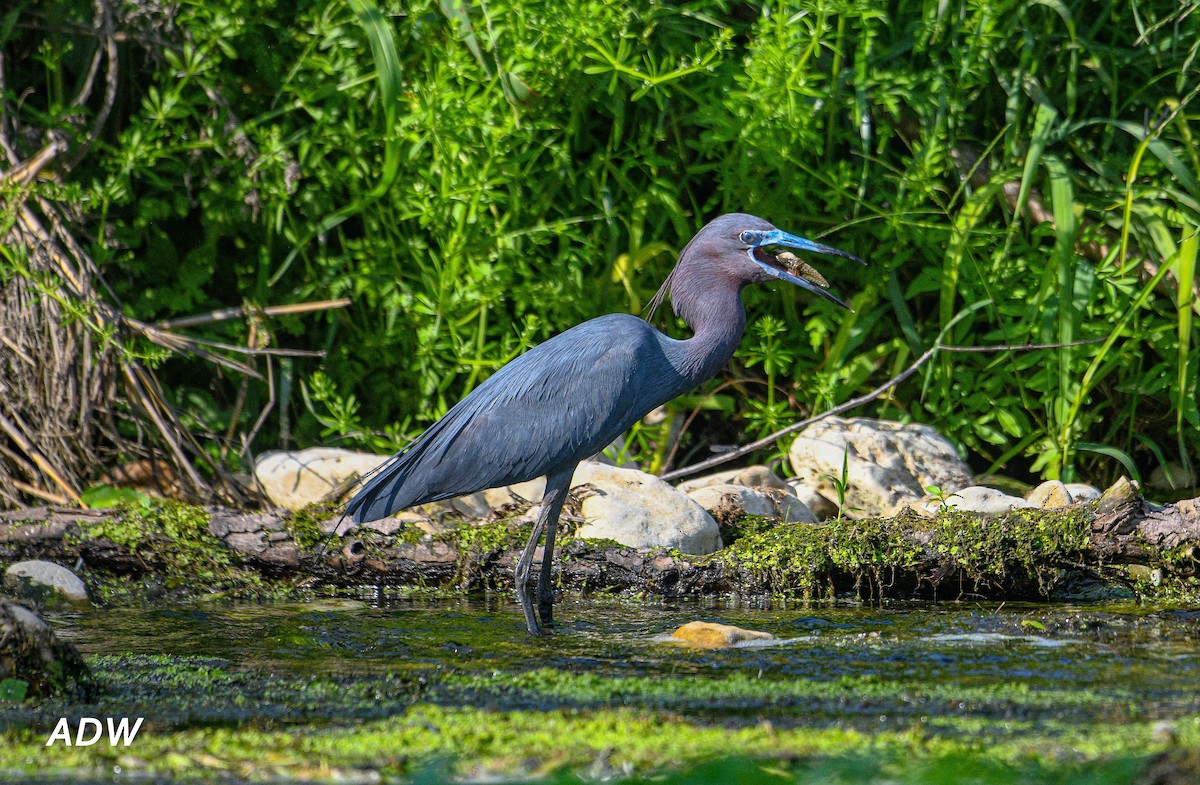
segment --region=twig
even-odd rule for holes
[[[52,142],[30,158],[0,175],[0,183],[10,183],[23,186],[29,183],[57,156],[67,150],[66,142],[60,138],[55,138]]]
[[[24,452],[29,458],[33,460],[40,470],[48,476],[76,503],[80,503],[80,495],[46,458],[40,449],[29,440],[21,430],[4,415],[0,413],[0,427]]]
[[[153,326],[161,330],[173,330],[244,317],[246,313],[246,308],[229,308],[213,311],[209,313],[160,321]],[[266,316],[274,316],[322,310],[345,308],[353,303],[349,297],[332,300],[270,306],[254,310]]]
[[[9,478],[14,488],[28,494],[52,503],[66,506],[71,503],[71,499],[65,496],[51,492],[23,482],[13,478]]]

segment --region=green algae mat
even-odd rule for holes
[[[900,783],[1185,783],[1200,781],[1200,610],[1137,605],[831,604],[761,606],[568,596],[558,607],[559,627],[541,639],[526,635],[519,610],[505,600],[417,601],[371,594],[274,604],[195,603],[168,607],[127,607],[49,614],[48,619],[84,653],[100,684],[95,696],[0,704],[0,782],[433,782]],[[682,648],[666,640],[674,627],[698,618],[770,631],[777,640],[718,651]]]

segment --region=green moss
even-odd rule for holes
[[[730,547],[715,556],[733,570],[746,572],[757,582],[779,592],[795,592],[809,598],[833,591],[830,582],[834,573],[839,571],[880,582],[886,571],[913,567],[921,554],[920,547],[906,536],[907,528],[896,519],[875,519],[857,520],[841,519],[815,524],[782,524],[772,528],[743,536]]]
[[[496,553],[522,547],[525,545],[532,531],[532,523],[510,518],[503,518],[493,521],[478,523],[464,522],[443,535],[443,539],[456,547],[460,554],[460,559],[469,560],[480,560]]]
[[[718,522],[722,541],[727,547],[746,537],[767,532],[779,526],[781,522],[777,519],[762,516],[748,515],[742,515],[725,522]]]
[[[307,506],[291,514],[286,520],[286,527],[292,539],[300,550],[309,552],[329,539],[329,535],[321,529],[320,523],[340,514],[340,505],[332,502],[319,502]]]
[[[1062,564],[1080,562],[1090,543],[1091,511],[1084,508],[1069,508],[1060,510],[1016,509],[1002,516],[992,518],[952,511],[943,512],[937,516],[933,529],[935,537],[930,545],[936,552],[948,558],[970,578],[979,583],[1003,583],[1009,579],[1035,579],[1043,593],[1047,593]]]
[[[233,587],[261,584],[257,572],[238,570],[238,561],[233,553],[208,531],[209,513],[202,508],[171,500],[156,500],[150,505],[120,505],[111,519],[96,521],[83,521],[79,523],[81,541],[109,542],[125,549],[156,571],[161,572],[168,589],[200,583],[204,589]]]
[[[1086,736],[1072,734],[1030,742],[993,734],[984,748],[975,741],[950,741],[928,734],[920,727],[872,733],[843,728],[776,728],[767,723],[736,729],[692,723],[678,717],[626,709],[531,712],[510,712],[418,705],[394,717],[345,728],[320,730],[304,724],[281,729],[246,727],[144,732],[129,750],[101,745],[89,748],[45,747],[44,733],[13,731],[0,734],[0,771],[22,773],[77,772],[120,765],[124,774],[186,775],[191,779],[217,780],[236,770],[264,780],[342,781],[351,773],[375,769],[388,781],[441,764],[448,775],[524,780],[558,774],[556,781],[579,781],[571,770],[597,770],[608,775],[677,771],[708,761],[705,778],[681,778],[688,782],[770,782],[1041,783],[1079,781],[1114,783],[1132,782],[1162,745],[1149,744],[1149,727],[1111,728]],[[728,772],[731,766],[748,779],[707,779],[715,772]],[[736,765],[726,758],[733,749],[740,757]]]
[[[889,582],[893,571],[915,569],[932,549],[977,583],[1002,585],[1013,580],[1035,580],[1045,592],[1063,562],[1079,562],[1089,544],[1090,516],[1087,510],[1016,510],[1004,516],[989,517],[946,511],[930,521],[911,515],[892,518],[842,519],[815,524],[786,524],[749,532],[734,541],[733,545],[715,556],[733,570],[745,572],[759,584],[781,592],[795,592],[809,598],[833,591],[831,582],[836,574],[851,574],[872,590]]]

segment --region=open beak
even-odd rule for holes
[[[812,268],[789,253],[784,253],[785,248],[843,257],[866,266],[865,261],[847,252],[778,230],[745,232],[749,235],[748,252],[750,258],[771,276],[792,283],[841,307],[853,311],[844,302],[826,290],[827,285],[823,277]]]

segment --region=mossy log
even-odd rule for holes
[[[556,577],[561,588],[637,592],[671,596],[735,593],[827,596],[853,590],[867,597],[965,596],[1036,599],[1087,580],[1149,591],[1157,587],[1194,594],[1200,584],[1200,498],[1157,508],[1147,504],[1130,483],[1120,482],[1108,490],[1101,501],[1058,510],[1016,510],[1004,516],[987,518],[949,511],[931,519],[912,514],[889,518],[780,525],[749,518],[726,525],[727,549],[703,558],[660,549],[633,549],[614,543],[565,538],[556,561]],[[50,507],[0,514],[0,561],[41,557],[103,573],[175,575],[199,590],[206,579],[228,586],[231,576],[249,573],[342,586],[382,585],[453,589],[509,589],[513,565],[530,527],[520,518],[448,527],[432,536],[392,518],[339,535],[327,534],[338,522],[326,513],[245,512],[169,504],[116,511],[85,511]]]

